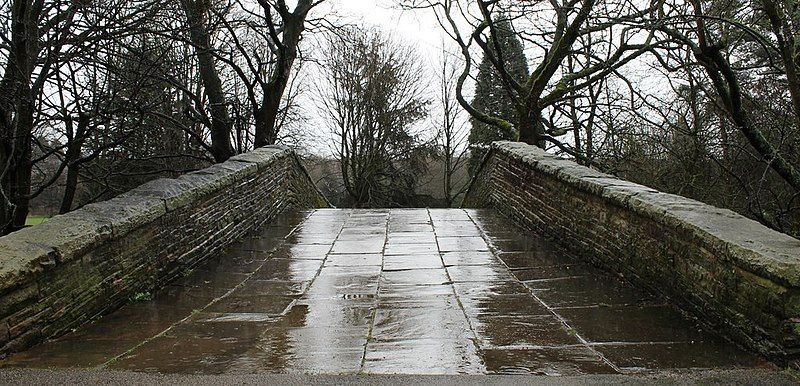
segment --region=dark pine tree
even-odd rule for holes
[[[485,53],[479,67],[474,98],[472,104],[477,110],[503,119],[512,123],[516,122],[517,113],[515,105],[506,88],[499,72]],[[500,56],[494,48],[494,42],[490,39],[489,44],[495,57],[502,57],[503,64],[507,72],[519,82],[524,83],[529,74],[528,67],[522,44],[514,32],[510,23],[507,19],[500,17],[496,22],[495,27],[496,35],[494,36],[500,49]],[[470,135],[468,139],[471,150],[469,165],[470,174],[474,175],[484,156],[488,145],[493,141],[504,140],[514,140],[518,134],[490,125],[486,124],[472,118]]]

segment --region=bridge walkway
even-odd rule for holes
[[[547,241],[519,229],[491,210],[378,209],[370,210],[325,209],[284,216],[194,270],[186,271],[183,278],[155,294],[139,293],[134,302],[59,339],[45,343],[0,362],[2,367],[84,367],[170,373],[273,373],[534,374],[563,375],[637,373],[687,369],[773,368],[771,364],[707,331],[663,299],[629,286],[624,280],[590,266]]]

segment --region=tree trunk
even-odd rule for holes
[[[198,58],[199,74],[205,88],[205,92],[209,99],[211,118],[211,152],[216,162],[222,162],[233,156],[234,152],[231,140],[232,122],[229,114],[221,81],[216,68],[214,59],[211,49],[210,39],[205,20],[207,10],[201,9],[200,3],[190,0],[183,0],[181,3],[188,21],[191,41]]]
[[[31,137],[33,130],[35,106],[34,99],[31,95],[31,76],[40,50],[38,20],[42,10],[40,3],[33,4],[25,0],[15,0],[12,5],[11,16],[11,39],[8,57],[0,87],[0,139],[2,143],[0,150],[0,199],[2,203],[0,210],[0,234],[7,234],[24,227],[29,207],[31,176]]]
[[[310,6],[310,0],[300,0],[298,4],[296,13],[290,13],[283,16],[284,28],[282,34],[283,38],[279,48],[274,72],[270,80],[264,89],[262,104],[256,111],[255,147],[275,144],[278,137],[278,129],[275,125],[280,108],[280,103],[291,75],[291,70],[297,55],[298,46],[301,35],[305,28],[305,19]]]
[[[18,136],[14,139],[15,147],[13,163],[14,167],[9,171],[10,175],[9,188],[11,194],[12,214],[10,228],[6,230],[10,233],[24,227],[29,212],[29,208],[31,185],[31,170],[32,166],[31,161],[32,156],[31,151],[31,134],[33,130],[33,121],[34,109],[33,102],[28,100],[23,100],[18,104],[19,108],[16,127]],[[28,93],[27,87],[24,87],[27,91],[22,93],[21,97],[26,97]]]
[[[65,189],[59,213],[62,214],[70,212],[73,204],[76,193],[78,183],[79,171],[79,163],[73,163],[68,166],[65,185]]]
[[[259,147],[269,145],[274,145],[277,141],[277,133],[278,129],[275,125],[280,108],[280,102],[283,92],[272,91],[271,93],[265,94],[260,107],[255,112],[255,121],[256,125],[255,140],[255,147]]]
[[[453,200],[452,193],[452,176],[454,172],[452,169],[452,161],[450,147],[448,144],[445,151],[445,168],[444,185],[445,201],[448,208],[452,207]]]
[[[526,109],[520,116],[518,125],[519,133],[519,141],[545,149],[546,147],[546,142],[544,138],[544,129],[540,121],[540,114],[529,109]]]
[[[76,194],[79,176],[81,152],[88,128],[91,121],[89,115],[81,114],[78,119],[78,126],[76,132],[71,130],[72,124],[71,120],[66,123],[69,137],[67,150],[64,162],[67,164],[67,171],[64,194],[59,212],[61,214],[68,213],[72,208]]]

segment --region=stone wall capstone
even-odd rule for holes
[[[523,227],[545,235],[595,264],[622,274],[638,284],[664,294],[698,317],[740,344],[782,362],[800,359],[800,241],[735,213],[680,196],[664,193],[608,175],[549,154],[536,147],[520,143],[495,142],[465,197],[464,206],[473,208],[490,207],[496,209]]]
[[[273,219],[282,212],[328,206],[293,152],[285,147],[269,146],[234,157],[223,163],[173,179],[154,180],[108,201],[92,204],[67,214],[56,216],[44,223],[0,238],[0,354],[22,350],[42,340],[58,336],[95,317],[119,307],[136,293],[160,288],[185,270],[214,255],[227,245]]]

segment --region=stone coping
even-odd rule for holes
[[[295,155],[289,148],[281,146],[267,146],[231,158],[225,162],[172,179],[164,178],[151,181],[110,200],[91,204],[66,214],[56,216],[41,224],[29,227],[0,238],[0,295],[31,281],[40,273],[48,269],[77,259],[106,241],[123,237],[132,230],[155,221],[166,213],[193,204],[194,199],[224,188],[269,166],[277,159]],[[3,307],[0,300],[0,312]]]
[[[730,210],[716,207],[685,197],[661,192],[645,186],[622,180],[618,178],[552,155],[537,147],[517,142],[500,141],[493,143],[492,149],[522,162],[540,172],[551,175],[576,188],[602,197],[607,201],[668,226],[688,230],[710,248],[722,252],[738,266],[788,287],[800,287],[800,240],[774,230]]]

